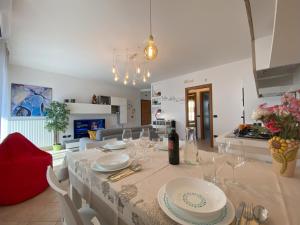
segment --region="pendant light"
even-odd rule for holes
[[[146,46],[144,50],[146,59],[149,60],[153,60],[157,57],[158,51],[158,50],[155,44],[153,35],[152,34],[152,0],[149,0],[150,4],[150,8],[149,12],[150,18],[150,24],[149,22],[150,28],[150,33],[148,41]]]

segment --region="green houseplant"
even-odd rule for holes
[[[46,109],[46,129],[51,132],[52,130],[54,134],[54,141],[53,150],[59,150],[61,149],[61,145],[59,142],[59,132],[61,131],[65,132],[67,128],[69,123],[69,119],[70,111],[65,103],[61,103],[56,101],[52,101],[49,108]]]

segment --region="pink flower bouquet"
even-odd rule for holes
[[[285,93],[282,97],[280,105],[271,106],[267,106],[267,104],[263,104],[258,107],[256,111],[252,113],[252,118],[256,120],[262,121],[265,127],[273,136],[277,136],[286,139],[291,139],[300,140],[300,99],[296,98],[295,94],[289,93]]]

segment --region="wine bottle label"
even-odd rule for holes
[[[169,151],[173,151],[174,149],[174,142],[172,141],[168,141],[168,149]]]

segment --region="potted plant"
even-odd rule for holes
[[[269,141],[269,148],[271,152],[272,156],[272,163],[274,171],[278,174],[289,177],[293,176],[295,169],[297,158],[297,153],[299,148],[300,132],[300,99],[297,99],[296,96],[291,93],[287,93],[282,96],[281,103],[282,104],[269,107],[265,104],[260,105],[257,110],[253,113],[252,117],[253,119],[262,121],[265,127],[272,135],[271,139]]]
[[[60,150],[62,147],[60,143],[59,142],[59,132],[61,131],[65,132],[66,129],[69,123],[69,120],[70,110],[67,109],[67,104],[58,102],[56,101],[52,101],[49,108],[46,109],[46,127],[49,131],[53,131],[54,135],[54,139],[53,150]]]

